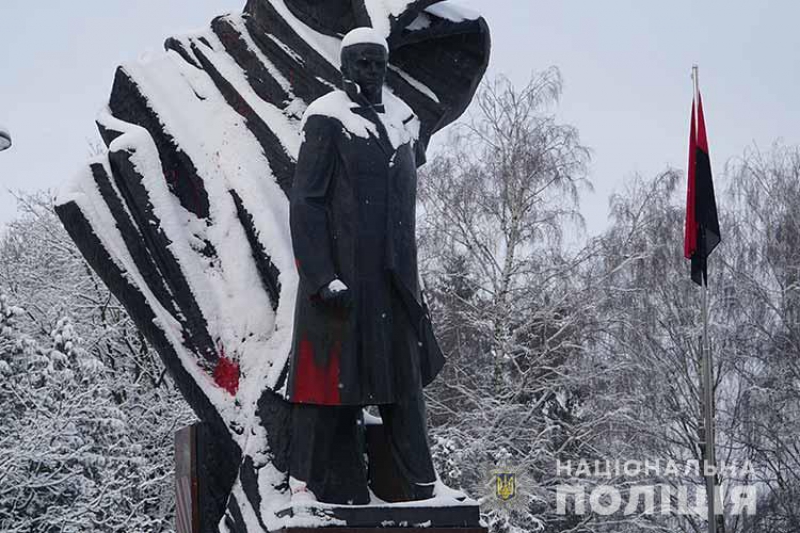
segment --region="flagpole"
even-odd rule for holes
[[[704,263],[702,277],[702,318],[703,330],[700,343],[702,363],[704,426],[704,449],[703,474],[705,475],[708,512],[707,522],[708,526],[708,533],[716,533],[716,514],[715,510],[717,497],[716,482],[716,475],[707,473],[716,471],[715,450],[715,436],[714,413],[713,364],[712,355],[708,340],[708,289],[706,277],[706,266]],[[696,112],[699,113],[699,66],[693,65],[692,76],[694,83],[694,93]],[[697,115],[692,119],[697,121]]]

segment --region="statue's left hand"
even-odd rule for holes
[[[321,302],[325,305],[339,309],[348,309],[352,304],[352,294],[349,288],[340,280],[336,279],[320,290],[319,295]]]

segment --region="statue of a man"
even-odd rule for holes
[[[333,92],[311,103],[304,118],[303,136],[291,198],[291,232],[300,281],[298,293],[288,388],[293,408],[293,434],[290,470],[293,498],[360,504],[369,502],[366,474],[358,441],[358,423],[364,406],[378,405],[395,462],[404,480],[408,500],[431,498],[436,478],[428,443],[422,388],[435,378],[445,360],[431,332],[430,322],[420,293],[415,236],[416,168],[424,163],[424,146],[418,141],[419,121],[410,108],[384,88],[388,57],[387,42],[370,27],[350,31],[341,45],[342,90]]]

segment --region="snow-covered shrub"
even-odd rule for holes
[[[163,378],[163,370],[153,352],[143,343],[126,314],[90,272],[57,221],[46,194],[21,198],[22,217],[11,223],[0,241],[0,532],[167,532],[173,528],[174,501],[172,444],[174,431],[193,420],[192,414],[170,382]]]

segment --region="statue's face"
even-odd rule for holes
[[[358,44],[348,47],[342,57],[342,69],[347,77],[358,84],[363,92],[368,94],[381,91],[386,77],[388,58],[388,53],[382,46],[375,44],[368,44]]]

